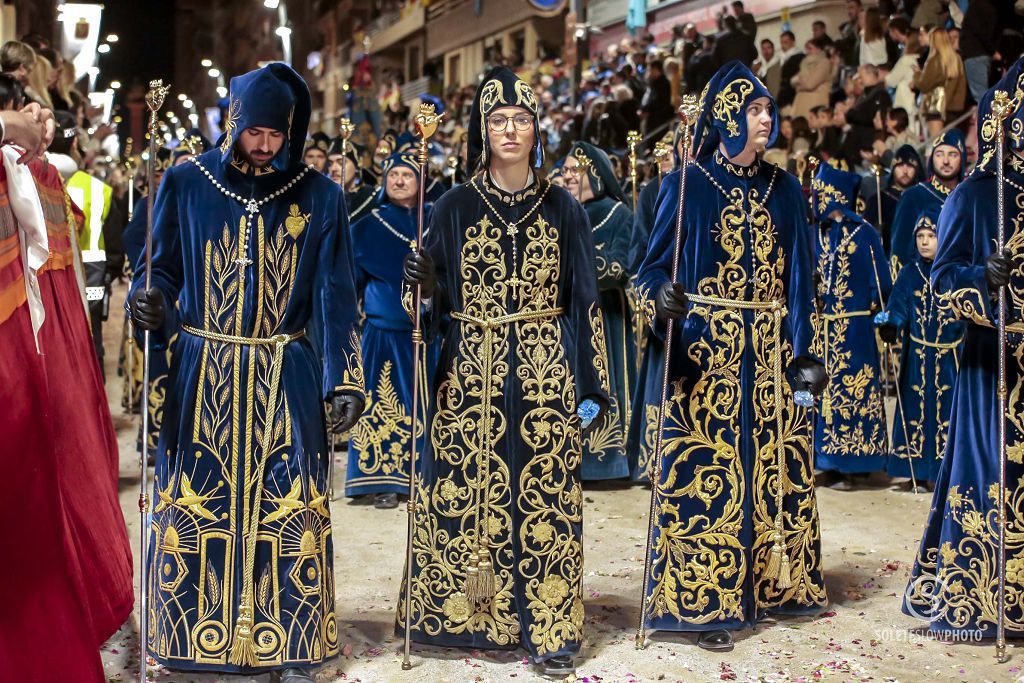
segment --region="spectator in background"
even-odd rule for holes
[[[724,18],[725,29],[716,38],[714,50],[715,69],[733,60],[737,60],[749,67],[756,60],[758,55],[754,43],[754,38],[739,29],[737,19],[731,15]]]
[[[904,15],[898,15],[890,18],[887,27],[887,35],[900,47],[905,45],[910,35],[916,35],[917,32],[912,29],[909,21]]]
[[[752,43],[756,36],[756,21],[752,14],[745,11],[743,2],[737,0],[731,3],[731,16],[735,18],[738,29],[747,35]],[[727,24],[726,20],[729,16],[725,7],[722,8],[717,18],[718,27],[721,32],[727,30]]]
[[[615,100],[619,114],[623,119],[628,130],[640,130],[641,126],[640,117],[638,113],[638,102],[634,97],[631,89],[626,84],[620,84],[612,87],[612,94]]]
[[[939,27],[944,26],[949,18],[949,13],[947,7],[948,0],[921,0],[913,14],[911,22],[912,27],[920,29],[926,27]]]
[[[865,63],[858,68],[858,77],[863,90],[860,96],[845,114],[845,119],[850,127],[844,142],[843,155],[852,167],[856,164],[860,164],[865,157],[864,152],[873,155],[876,126],[882,127],[882,118],[891,107],[891,99],[881,78],[881,72],[877,66]]]
[[[673,55],[664,59],[664,73],[670,84],[670,102],[674,110],[678,107],[681,101],[681,92],[682,82],[681,65],[679,59]]]
[[[862,23],[859,45],[859,65],[871,64],[877,66],[882,66],[888,63],[888,55],[885,37],[885,32],[883,28],[880,14],[877,7],[870,7],[861,13]]]
[[[17,80],[23,88],[28,85],[29,75],[32,71],[37,59],[36,54],[32,47],[22,42],[14,40],[5,42],[0,50],[0,71],[11,76]]]
[[[860,16],[862,12],[862,0],[848,0],[846,6],[849,20],[840,25],[840,36],[835,43],[844,65],[851,66],[856,66],[858,62],[859,50],[859,41],[861,21]]]
[[[648,69],[647,90],[644,95],[640,109],[645,119],[644,134],[650,135],[660,129],[662,125],[674,118],[675,113],[671,100],[671,86],[663,70],[663,63],[659,60],[653,60]],[[656,141],[652,137],[651,146]]]
[[[834,45],[833,39],[828,34],[826,24],[823,20],[817,20],[812,23],[812,38],[819,39],[826,48]]]
[[[874,150],[875,156],[884,167],[889,167],[897,149],[907,144],[914,146],[917,142],[917,138],[910,129],[910,118],[907,111],[899,107],[894,107],[885,114],[883,127],[877,125],[880,121],[881,115],[876,119],[876,128],[881,128],[880,133],[876,137],[874,144]]]
[[[838,156],[841,145],[841,130],[834,122],[832,109],[824,105],[819,105],[812,108],[808,123],[813,136],[810,149],[811,153],[827,159]]]
[[[966,108],[967,82],[963,63],[959,54],[953,49],[946,31],[940,28],[935,28],[926,33],[922,31],[921,38],[931,48],[923,68],[914,75],[913,86],[921,93],[920,110],[926,122],[928,138],[934,137],[940,132],[947,122],[956,119]]]
[[[792,109],[792,116],[809,117],[811,109],[817,106],[828,104],[832,78],[831,65],[824,52],[824,46],[819,39],[810,39],[805,45],[805,56],[801,62],[797,75],[792,78],[791,83],[796,93]]]
[[[690,59],[701,47],[703,43],[703,38],[693,23],[687,23],[682,29],[682,39],[675,42],[674,49],[675,54],[681,57],[681,62],[684,66],[689,64]]]
[[[917,96],[913,89],[913,81],[918,68],[918,60],[921,49],[917,33],[913,31],[903,36],[904,42],[903,52],[892,68],[885,76],[885,85],[894,91],[893,103],[894,107],[903,109],[911,120],[910,131],[916,134],[918,114]]]
[[[959,48],[970,93],[975,102],[980,101],[981,97],[988,88],[993,51],[999,32],[996,10],[991,0],[970,0],[962,20]]]
[[[761,58],[755,62],[755,72],[769,91],[777,100],[781,81],[781,76],[782,66],[779,57],[775,51],[775,45],[771,40],[766,38],[760,42],[761,54]]]
[[[686,93],[700,94],[716,71],[714,50],[715,44],[715,37],[711,35],[704,35],[701,48],[690,58],[686,65]]]
[[[777,106],[781,109],[792,105],[796,95],[796,91],[792,84],[793,78],[798,74],[804,55],[796,46],[795,35],[790,31],[783,31],[780,35],[780,47],[779,60],[781,65],[779,94],[776,99]]]
[[[34,65],[27,78],[26,93],[29,100],[36,102],[41,106],[51,110],[55,109],[48,93],[53,69],[51,63],[37,53]]]
[[[0,74],[0,110],[9,111],[15,111],[19,110],[23,107],[25,102],[24,91],[19,81],[11,74]]]

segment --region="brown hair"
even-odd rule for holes
[[[863,40],[867,42],[873,42],[884,38],[884,32],[881,20],[881,14],[877,7],[869,7],[864,12]]]
[[[15,40],[11,40],[4,43],[0,50],[0,68],[4,72],[13,72],[23,65],[30,71],[36,63],[36,54],[32,47],[25,43]]]

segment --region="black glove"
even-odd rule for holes
[[[662,284],[655,299],[656,316],[664,320],[676,320],[684,318],[687,314],[687,308],[688,304],[685,289],[681,283],[670,283]]]
[[[135,292],[130,303],[131,316],[135,325],[142,330],[153,331],[161,329],[166,319],[166,306],[162,292],[156,288],[145,290],[140,288]]]
[[[786,377],[794,391],[807,391],[814,396],[819,396],[828,384],[828,377],[824,364],[813,358],[806,356],[798,356],[792,360],[786,371]]]
[[[609,403],[599,396],[590,395],[586,397],[593,401],[599,406],[599,410],[598,414],[587,427],[581,430],[581,438],[585,439],[598,427],[602,424],[605,419],[608,419],[609,407]]]
[[[1004,251],[1002,254],[998,253],[991,254],[986,261],[985,272],[986,280],[990,289],[994,291],[1010,284],[1010,275],[1013,267],[1013,263],[1009,256],[1008,252]]]
[[[898,329],[895,324],[888,322],[878,326],[878,332],[880,337],[885,344],[895,344],[898,338]]]
[[[349,430],[355,425],[365,408],[365,402],[363,398],[357,395],[349,393],[335,394],[331,399],[330,426],[331,431],[337,434],[343,433]]]
[[[432,297],[436,284],[436,272],[434,262],[430,256],[422,252],[412,252],[405,257],[403,265],[403,274],[406,281],[413,286],[420,284],[423,299]]]

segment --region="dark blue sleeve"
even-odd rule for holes
[[[184,266],[181,239],[181,229],[178,211],[178,193],[176,188],[180,169],[171,168],[165,174],[157,192],[153,210],[152,237],[153,249],[151,267],[151,286],[162,292],[168,311],[173,310],[183,283]],[[137,263],[128,297],[128,302],[139,288],[144,288],[146,275],[144,247],[145,240],[146,212],[143,205],[134,214],[141,217],[143,247]],[[174,332],[175,316],[167,314],[164,329],[153,334],[153,342],[159,346],[168,340]]]
[[[893,287],[892,293],[887,303],[887,310],[889,317],[889,322],[902,332],[906,332],[909,326],[914,293],[913,280],[914,267],[911,263],[902,268]]]
[[[672,262],[676,238],[676,223],[681,170],[676,170],[666,176],[661,185],[655,206],[653,225],[648,243],[648,248],[637,274],[637,287],[638,301],[648,321],[659,336],[664,334],[664,325],[656,321],[654,300],[660,288],[672,279]],[[687,236],[687,227],[684,220],[678,236],[681,245],[685,243]]]
[[[313,288],[314,296],[320,297],[324,385],[324,397],[329,398],[336,393],[365,394],[360,344],[357,328],[358,314],[351,240],[347,214],[343,201],[336,201],[333,208],[335,216],[325,220],[321,237],[318,265]]]
[[[996,231],[994,211],[984,209],[995,205],[994,182],[980,188],[981,182],[967,181],[959,186],[946,201],[939,217],[937,254],[931,271],[932,287],[947,302],[956,318],[976,324],[990,326],[995,324],[994,308],[985,276],[985,262],[993,250]],[[980,194],[978,201],[973,198]],[[986,188],[990,193],[985,196]]]
[[[788,272],[786,298],[789,322],[793,339],[793,356],[809,356],[814,334],[811,318],[814,307],[814,274],[816,266],[815,249],[812,239],[812,229],[808,224],[803,195],[798,182],[787,174],[785,178],[788,191],[782,217],[788,217],[790,224],[790,242],[788,249],[786,268]]]

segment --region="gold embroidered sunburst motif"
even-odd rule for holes
[[[480,104],[480,113],[485,116],[494,108],[501,105],[505,101],[502,83],[496,79],[492,79],[485,84],[481,89]]]

